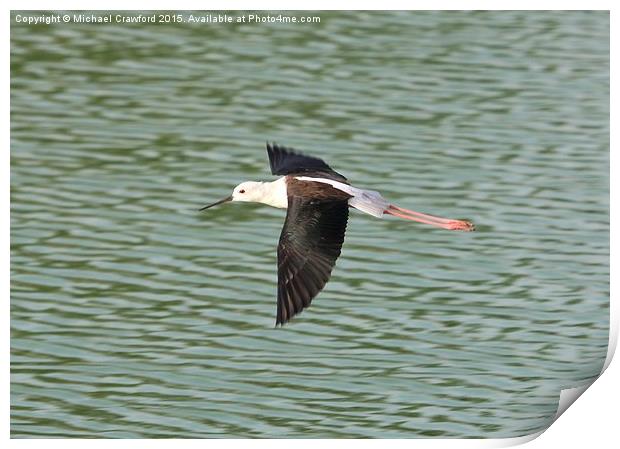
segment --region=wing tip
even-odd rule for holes
[[[280,328],[284,327],[284,325],[288,323],[292,317],[286,319],[278,314],[277,318],[276,316],[276,321],[274,327],[275,328]]]
[[[301,313],[301,311],[299,312],[287,319],[285,319],[277,317],[276,320],[274,327],[275,329],[282,328],[291,321],[294,317],[296,315],[300,313]]]
[[[266,142],[266,147],[268,152],[281,152],[287,154],[288,154],[305,155],[294,148],[279,144],[275,141],[271,141],[271,143],[268,139]]]
[[[311,298],[309,304],[304,305],[298,310],[293,312],[291,315],[286,318],[283,317],[280,310],[278,310],[276,316],[276,320],[274,328],[281,328],[285,325],[291,322],[294,318],[298,316],[305,310],[310,309],[312,299],[317,296],[320,291]]]

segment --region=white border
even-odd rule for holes
[[[10,24],[10,10],[38,9],[43,10],[96,9],[124,10],[133,9],[231,9],[271,10],[354,9],[527,9],[535,10],[560,9],[611,10],[612,77],[617,72],[615,55],[618,21],[614,19],[618,11],[612,1],[593,0],[587,1],[492,1],[441,0],[409,2],[390,0],[372,3],[367,1],[350,2],[321,0],[296,2],[232,0],[225,3],[178,0],[174,2],[112,0],[105,2],[56,1],[52,2],[26,0],[7,2],[7,8],[2,10],[2,23]],[[613,227],[610,238],[611,262],[611,314],[610,345],[605,367],[611,366],[584,394],[582,398],[557,421],[545,431],[543,436],[530,444],[531,447],[582,447],[586,445],[605,448],[618,441],[617,423],[618,409],[618,362],[610,365],[617,341],[619,323],[613,275],[617,262],[616,240]],[[5,340],[2,375],[4,380],[2,392],[4,402],[2,426],[4,436],[8,440],[10,433],[10,376],[9,369],[10,339],[9,302],[10,295],[9,262],[10,210],[9,206],[10,144],[10,97],[8,87],[3,93],[7,107],[3,108],[3,134],[7,149],[4,153],[3,177],[6,186],[1,197],[2,205],[7,212],[2,221],[3,276],[2,285],[5,292],[4,311],[2,315]],[[87,446],[100,447],[126,447],[145,446],[157,448],[181,445],[187,447],[203,447],[205,441],[197,440],[9,440],[9,447],[30,447],[42,445],[49,449]],[[542,433],[516,438],[497,440],[323,440],[320,444],[330,446],[350,443],[361,446],[374,446],[387,444],[404,447],[456,447],[502,447],[524,443],[537,437]],[[251,446],[272,448],[292,444],[288,439],[280,440],[209,440],[208,444],[223,447]],[[5,25],[3,45],[5,68],[4,75],[5,86],[10,86],[10,28]],[[610,171],[612,199],[617,192],[615,152],[611,151]],[[295,440],[294,444],[302,448],[317,445],[317,440]],[[611,117],[617,117],[617,101],[613,101],[615,90],[611,89]],[[616,208],[611,203],[611,223],[617,223]],[[615,131],[612,125],[611,136],[611,148],[615,147]],[[572,392],[563,392],[564,401]]]

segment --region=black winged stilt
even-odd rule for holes
[[[467,221],[442,218],[405,209],[391,204],[375,191],[361,189],[351,186],[346,178],[332,169],[321,159],[305,155],[289,148],[267,143],[267,149],[272,174],[282,176],[273,182],[243,182],[234,188],[232,195],[199,210],[203,210],[230,201],[257,202],[288,210],[277,249],[278,269],[277,310],[276,325],[282,325],[309,305],[313,299],[323,288],[329,279],[335,263],[341,252],[350,207],[379,218],[386,214],[450,230],[473,231],[474,225]]]

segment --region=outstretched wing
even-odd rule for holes
[[[332,169],[321,159],[305,155],[298,152],[291,148],[288,148],[274,144],[267,143],[267,150],[272,174],[277,175],[302,174],[316,174],[326,178],[344,182],[348,181],[345,177]]]
[[[348,218],[348,198],[319,200],[290,195],[287,215],[278,246],[278,284],[276,325],[284,324],[294,316],[310,305],[311,301],[323,288],[329,279],[335,263],[341,252]]]

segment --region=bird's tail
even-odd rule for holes
[[[378,191],[364,190],[353,187],[349,187],[348,192],[353,196],[349,200],[349,205],[363,212],[378,218],[382,217],[385,211],[389,206],[389,202],[382,197]]]
[[[475,227],[471,222],[464,220],[449,219],[421,213],[406,209],[390,204],[384,211],[384,213],[390,215],[409,220],[436,226],[447,230],[466,231],[474,231]]]

